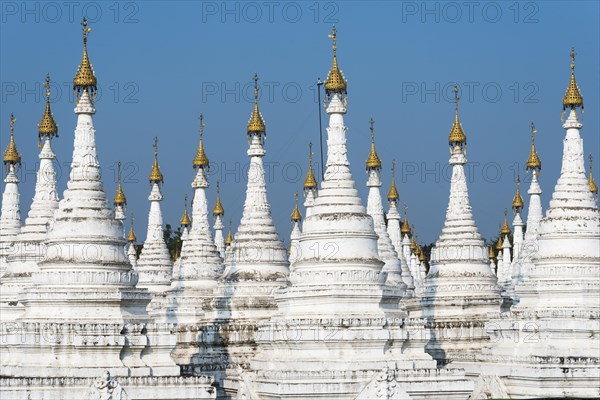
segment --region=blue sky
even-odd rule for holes
[[[131,211],[136,214],[136,231],[143,240],[149,206],[147,177],[152,163],[152,137],[159,135],[160,164],[165,177],[163,211],[166,223],[177,224],[194,175],[191,166],[198,140],[198,114],[205,114],[205,147],[214,168],[209,191],[210,207],[214,204],[216,180],[220,177],[226,218],[238,224],[244,203],[247,156],[246,124],[251,111],[251,76],[257,71],[264,86],[260,106],[267,124],[268,191],[274,219],[282,239],[288,242],[295,191],[301,189],[307,165],[308,142],[318,142],[318,108],[314,86],[317,77],[324,78],[331,64],[331,43],[327,36],[334,22],[338,29],[339,63],[348,81],[348,153],[356,183],[366,203],[364,162],[369,152],[369,117],[376,119],[376,146],[384,165],[384,194],[389,187],[391,159],[397,161],[397,182],[402,204],[409,204],[409,217],[424,242],[434,242],[442,227],[448,199],[449,181],[447,137],[453,121],[452,86],[456,81],[462,89],[461,120],[468,139],[468,157],[471,167],[469,187],[475,219],[484,238],[496,236],[505,207],[511,207],[516,173],[528,182],[523,169],[530,147],[529,124],[533,119],[539,132],[536,143],[543,165],[541,181],[545,209],[559,174],[562,149],[561,100],[568,83],[571,45],[577,49],[576,76],[585,100],[583,137],[586,152],[596,156],[595,175],[600,178],[599,80],[600,60],[599,3],[591,1],[485,2],[214,2],[2,2],[1,6],[0,59],[1,103],[0,117],[1,147],[7,146],[9,114],[16,113],[16,141],[25,161],[21,177],[22,211],[24,218],[33,195],[37,157],[37,124],[43,112],[42,80],[48,71],[55,82],[52,108],[61,133],[53,143],[61,168],[60,191],[66,187],[76,119],[70,85],[81,57],[81,18],[86,13],[92,28],[88,48],[102,94],[96,105],[97,142],[107,194],[111,200],[116,189],[116,160],[124,162],[124,188]]]

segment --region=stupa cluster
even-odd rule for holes
[[[571,79],[563,101],[565,135],[561,173],[544,216],[538,179],[542,165],[535,147],[535,126],[531,124],[531,150],[526,164],[532,179],[525,202],[518,179],[512,205],[514,216],[511,230],[506,212],[497,243],[485,243],[473,218],[465,174],[467,136],[459,118],[459,95],[455,87],[455,116],[448,140],[452,177],[444,227],[428,258],[407,216],[407,205],[399,212],[400,199],[391,161],[392,181],[386,197],[381,194],[383,163],[376,151],[375,120],[370,119],[371,145],[366,162],[368,198],[365,206],[357,191],[347,156],[347,83],[338,64],[336,29],[332,29],[333,62],[326,81],[327,159],[322,182],[316,182],[310,144],[308,172],[304,185],[304,220],[296,197],[288,248],[274,227],[267,192],[264,167],[266,123],[259,109],[258,75],[254,75],[254,105],[247,129],[249,169],[243,214],[236,233],[224,234],[225,215],[218,184],[211,217],[208,195],[210,162],[203,142],[204,116],[200,117],[199,145],[193,160],[191,215],[186,201],[181,223],[181,243],[173,249],[166,245],[161,207],[163,176],[159,164],[158,139],[154,141],[154,157],[150,175],[149,214],[145,241],[140,246],[133,228],[125,229],[127,199],[120,178],[111,208],[102,185],[93,119],[97,80],[87,52],[88,25],[83,20],[83,57],[74,79],[76,124],[70,178],[60,198],[51,143],[58,138],[58,128],[50,108],[50,76],[46,77],[46,106],[39,126],[40,162],[33,199],[26,219],[21,221],[18,170],[21,159],[15,140],[16,120],[11,114],[9,142],[3,159],[7,172],[2,200],[0,246],[0,303],[1,335],[0,397],[14,399],[433,399],[569,397],[594,398],[600,396],[600,217],[596,185],[591,173],[586,177],[581,117],[584,102],[575,78],[575,55],[572,51]]]

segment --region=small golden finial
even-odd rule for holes
[[[403,208],[404,214],[404,219],[402,223],[401,230],[401,232],[402,236],[407,235],[411,236],[411,227],[408,220],[407,215],[408,206],[405,203]]]
[[[328,100],[332,94],[338,94],[341,96],[345,96],[347,93],[347,82],[344,77],[338,66],[337,59],[337,31],[334,25],[328,38],[332,39],[333,55],[333,63],[331,68],[325,81],[325,90]]]
[[[259,76],[255,73],[253,78],[254,82],[254,108],[247,126],[247,132],[249,136],[254,134],[261,135],[266,135],[266,128],[264,120],[259,110],[258,103],[258,97],[259,91],[258,84]]]
[[[414,230],[414,225],[411,225],[411,232],[413,232],[411,239],[410,248],[413,252],[416,250],[417,246],[415,236],[416,238],[416,234]]]
[[[229,223],[229,227],[228,234],[226,238],[225,243],[227,247],[231,246],[233,241],[232,228],[232,221],[230,218]]]
[[[511,233],[511,230],[508,224],[507,217],[507,210],[505,207],[504,212],[504,221],[500,231],[502,235],[507,235]]]
[[[520,177],[518,174],[516,182],[517,189],[516,187],[516,193],[513,199],[512,206],[513,209],[515,213],[519,213],[524,206],[524,202],[521,196],[520,191]]]
[[[90,100],[95,100],[97,91],[97,81],[93,69],[89,60],[87,49],[87,35],[92,29],[87,27],[87,20],[85,17],[82,22],[83,32],[83,57],[73,81],[73,89],[78,98],[86,90],[90,96]]]
[[[217,195],[215,205],[213,211],[213,216],[215,217],[219,216],[223,217],[224,215],[224,209],[221,202],[220,197],[220,183],[221,182],[217,181]]]
[[[155,183],[159,184],[164,182],[163,176],[160,169],[158,162],[158,138],[159,137],[155,136],[153,145],[154,153],[154,161],[153,166],[151,172],[149,176],[149,181],[151,185]]]
[[[449,144],[452,152],[453,146],[459,145],[462,147],[466,146],[467,138],[464,132],[461,124],[459,120],[459,115],[458,106],[460,98],[458,95],[458,86],[454,84],[454,90],[455,112],[455,120],[448,138]]]
[[[535,128],[533,120],[530,125],[531,131],[531,149],[529,157],[526,164],[526,168],[529,172],[529,170],[535,170],[538,174],[541,170],[541,160],[538,155],[535,148],[535,137],[534,135],[538,132]]]
[[[291,220],[294,222],[298,222],[300,221],[302,217],[298,207],[298,192],[296,192],[295,195],[295,207],[291,215]]]
[[[45,136],[49,139],[54,136],[58,137],[58,129],[57,125],[54,120],[51,110],[50,105],[50,76],[51,75],[47,74],[44,82],[46,102],[45,110],[41,121],[38,125],[38,146],[40,149],[42,145],[41,141],[41,137]]]
[[[130,243],[134,243],[137,239],[134,230],[134,215],[135,214],[131,213],[130,221],[130,228],[128,236],[128,240]]]
[[[121,181],[121,161],[118,161],[118,182],[117,191],[114,198],[114,205],[117,206],[121,206],[126,205],[126,198],[123,191]]]
[[[569,85],[567,89],[563,98],[563,110],[561,120],[564,120],[565,113],[568,108],[574,110],[580,106],[583,114],[584,110],[583,98],[580,90],[576,82],[574,70],[575,68],[575,58],[576,54],[573,46],[571,52],[571,75]]]
[[[14,127],[16,120],[13,113],[11,113],[10,120],[10,136],[9,143],[4,153],[3,161],[5,166],[9,166],[15,167],[21,164],[21,154],[19,153],[15,143],[14,136]]]
[[[372,170],[379,171],[381,170],[381,161],[377,154],[375,147],[374,140],[374,120],[371,116],[370,122],[371,146],[370,152],[366,161],[366,168],[367,172]]]
[[[494,250],[494,246],[492,245],[490,245],[489,248],[489,253],[488,257],[490,261],[495,259],[496,258],[496,254]]]
[[[187,194],[185,194],[184,199],[184,212],[182,217],[180,221],[180,225],[185,228],[189,227],[191,224],[191,220],[188,213],[187,208],[187,202],[188,198]]]
[[[590,189],[591,192],[596,195],[598,194],[598,187],[593,177],[592,162],[592,154],[590,154],[589,157],[589,179],[588,181]]]
[[[310,190],[316,190],[318,186],[315,177],[313,170],[312,164],[313,156],[312,147],[312,143],[313,142],[309,143],[309,165],[308,172],[306,178],[304,182],[304,187],[305,193]]]
[[[392,167],[391,169],[392,173],[392,177],[391,186],[388,192],[387,197],[388,201],[391,202],[397,202],[399,199],[399,195],[396,187],[395,180],[395,160],[393,160],[392,163]]]
[[[209,168],[209,160],[207,157],[203,144],[203,128],[206,126],[203,122],[203,114],[200,114],[200,125],[199,132],[200,138],[198,147],[196,155],[193,161],[193,169],[200,168]]]

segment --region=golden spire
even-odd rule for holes
[[[507,217],[507,209],[505,209],[504,212],[504,221],[500,231],[502,235],[507,235],[511,233],[511,230],[508,224]]]
[[[217,196],[214,208],[213,209],[213,216],[217,217],[218,216],[224,217],[224,209],[221,202],[220,197],[220,183],[221,182],[217,181]]]
[[[370,122],[369,120],[370,125],[371,143],[371,149],[368,157],[366,163],[366,167],[367,171],[375,170],[380,172],[382,163],[376,152],[374,141],[374,120],[371,116]]]
[[[153,166],[151,172],[149,176],[149,180],[150,184],[156,183],[158,184],[163,183],[164,180],[158,163],[158,137],[154,136],[154,142],[153,146],[154,150],[154,161]]]
[[[568,108],[575,110],[577,107],[581,107],[583,114],[584,110],[583,98],[575,79],[575,75],[574,71],[575,67],[575,52],[573,47],[571,53],[571,75],[569,85],[567,89],[563,98],[563,117],[564,119],[565,110]]]
[[[16,119],[11,112],[10,121],[10,136],[9,143],[4,153],[3,160],[5,166],[8,165],[16,166],[17,164],[21,165],[21,156],[16,146],[14,138],[14,126]]]
[[[78,97],[83,91],[87,91],[93,101],[95,98],[97,81],[92,67],[89,60],[87,49],[87,35],[92,29],[87,27],[87,21],[85,17],[82,22],[83,30],[83,57],[73,81],[73,89]]]
[[[418,257],[420,262],[425,262],[425,256],[421,246],[419,246],[418,249]]]
[[[193,161],[193,169],[200,168],[207,168],[209,165],[209,161],[206,155],[205,150],[203,144],[203,129],[205,125],[203,122],[203,114],[200,114],[200,127],[199,131],[200,135],[200,139],[196,155]]]
[[[118,182],[117,191],[114,198],[114,205],[116,206],[121,205],[126,205],[126,198],[122,189],[121,178],[121,161],[118,161]]]
[[[595,194],[598,194],[598,187],[594,180],[593,176],[592,165],[592,156],[590,153],[589,158],[589,183],[590,191]]]
[[[248,135],[257,134],[259,135],[264,134],[266,135],[266,129],[264,120],[259,110],[258,103],[258,95],[259,91],[258,86],[258,76],[256,73],[253,78],[254,82],[254,108],[247,126],[247,131]]]
[[[127,240],[132,243],[133,243],[137,240],[136,235],[135,235],[133,226],[134,224],[134,216],[132,212],[131,217],[131,219],[130,228]]]
[[[521,196],[520,191],[520,176],[517,176],[517,182],[516,180],[517,187],[515,195],[513,199],[512,206],[513,210],[517,213],[521,211],[521,210],[524,206],[524,202]]]
[[[392,163],[392,179],[391,186],[387,195],[387,198],[389,202],[395,201],[399,201],[399,196],[398,192],[396,188],[395,179],[395,160],[393,160]]]
[[[489,248],[489,254],[488,256],[489,260],[492,260],[496,258],[496,255],[494,250],[494,246],[492,245],[490,245]]]
[[[312,163],[313,152],[312,151],[312,143],[313,142],[309,143],[309,165],[308,172],[306,178],[304,182],[304,187],[305,191],[314,190],[318,187],[313,170]]]
[[[294,222],[298,222],[300,221],[302,217],[298,207],[298,192],[296,192],[295,195],[295,207],[291,215],[291,220]]]
[[[531,129],[531,149],[529,157],[526,164],[526,170],[537,170],[538,175],[541,170],[541,160],[538,155],[535,148],[535,139],[534,135],[538,132],[535,127],[533,120],[530,125]]]
[[[228,234],[225,240],[226,247],[227,246],[231,246],[232,242],[233,242],[232,229],[232,222],[230,218],[229,223],[229,229]]]
[[[407,211],[408,207],[405,203],[404,208],[404,219],[401,228],[401,232],[402,236],[407,235],[411,236],[411,229],[407,216]]]
[[[410,247],[415,253],[417,246],[415,239],[416,234],[413,234],[411,238]],[[414,225],[412,225],[411,228],[412,232],[414,232]]]
[[[333,63],[325,82],[325,89],[328,100],[331,94],[338,94],[342,96],[347,94],[347,82],[344,77],[338,66],[337,59],[337,31],[334,25],[328,38],[332,39],[333,55]]]
[[[458,95],[458,86],[454,84],[455,102],[455,120],[448,139],[450,147],[453,147],[458,144],[462,146],[467,144],[467,138],[464,132],[461,124],[459,118],[458,106],[460,98]]]
[[[503,242],[502,235],[500,235],[496,243],[496,251],[502,251],[503,249]]]
[[[45,111],[42,118],[40,123],[38,125],[38,145],[41,149],[41,137],[45,136],[49,139],[54,136],[58,137],[58,129],[57,125],[54,120],[51,110],[50,105],[50,76],[48,73],[45,79],[44,86],[46,89],[45,93],[46,99],[46,104]]]
[[[191,225],[191,221],[187,210],[187,194],[185,194],[184,201],[184,212],[182,217],[180,221],[180,225],[184,227],[187,227]]]

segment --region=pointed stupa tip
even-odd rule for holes
[[[333,26],[329,38],[332,39],[333,55],[333,61],[332,66],[329,72],[325,81],[325,91],[329,99],[332,94],[338,94],[342,96],[347,95],[347,82],[344,77],[343,74],[339,68],[337,60],[337,31],[335,26]]]
[[[454,84],[455,104],[455,119],[450,133],[448,139],[449,144],[452,148],[456,145],[462,146],[466,145],[467,139],[461,124],[459,118],[458,106],[460,98],[458,95],[458,86]]]
[[[594,194],[598,195],[598,187],[593,177],[592,162],[592,156],[590,153],[589,158],[589,177],[588,184],[589,182],[590,191]]]
[[[396,187],[395,180],[395,160],[393,160],[392,163],[392,176],[391,185],[387,195],[388,202],[397,202],[399,199],[399,195]]]
[[[500,233],[503,235],[501,236],[507,235],[511,233],[511,230],[507,220],[507,209],[505,209],[504,212],[504,219],[503,224],[501,228]]]
[[[16,119],[11,112],[10,121],[10,136],[9,143],[4,153],[3,158],[3,162],[5,166],[10,165],[14,167],[21,164],[21,155],[18,150],[15,143],[14,136],[14,127]]]
[[[164,179],[158,163],[158,139],[159,138],[155,137],[153,146],[154,150],[154,160],[150,175],[149,176],[149,181],[151,185],[155,183],[159,184],[163,183]]]
[[[187,193],[184,198],[184,211],[182,217],[180,221],[180,225],[184,227],[189,227],[191,224],[191,220],[188,213],[187,208]]]
[[[401,230],[401,232],[402,236],[407,235],[411,236],[411,227],[408,220],[407,215],[407,211],[408,207],[405,203],[404,208],[404,219],[402,223]]]
[[[229,223],[229,225],[228,234],[225,240],[225,243],[227,247],[231,246],[233,241],[232,228],[232,222],[230,218]]]
[[[417,247],[417,245],[414,232],[414,226],[415,225],[411,226],[411,230],[413,233],[411,237],[410,248],[414,252],[416,251]]]
[[[126,198],[122,188],[121,173],[121,161],[118,161],[118,184],[116,193],[114,199],[114,205],[117,206],[121,206],[126,205]]]
[[[571,75],[569,84],[567,89],[563,98],[563,116],[566,109],[571,109],[575,110],[576,108],[581,107],[583,113],[584,109],[583,98],[580,90],[576,82],[574,68],[575,70],[575,58],[576,54],[574,48],[572,48],[571,53]]]
[[[317,181],[316,181],[312,165],[312,159],[313,155],[312,148],[312,143],[313,142],[309,143],[309,163],[308,172],[306,178],[304,182],[304,188],[305,192],[318,189],[317,188]]]
[[[127,240],[131,243],[135,243],[137,239],[135,234],[133,224],[134,226],[134,216],[132,212],[131,217],[130,228]]]
[[[87,27],[88,23],[86,18],[84,18],[82,23],[83,31],[83,56],[73,81],[73,90],[78,96],[86,90],[93,100],[97,90],[97,82],[91,62],[90,64],[87,48],[87,36],[91,29]]]
[[[51,75],[47,74],[44,84],[46,101],[45,110],[41,120],[38,125],[38,129],[39,147],[41,147],[41,137],[45,136],[49,139],[55,136],[58,137],[58,127],[54,119],[51,111],[50,102],[50,93],[51,95],[50,86],[50,76]]]
[[[513,197],[512,207],[515,212],[515,213],[519,213],[524,206],[524,202],[522,197],[520,193],[520,176],[517,176],[516,187],[516,192],[514,198]]]
[[[374,141],[374,121],[372,117],[369,122],[370,124],[371,144],[371,148],[368,157],[366,161],[366,168],[367,172],[374,170],[379,172],[381,169],[382,163],[376,151]]]
[[[489,252],[488,256],[489,260],[494,260],[496,257],[496,255],[493,244],[492,246],[491,244],[489,247]]]
[[[541,160],[536,151],[535,144],[535,134],[538,132],[535,128],[533,120],[530,125],[531,131],[531,149],[526,165],[526,170],[535,170],[539,173],[541,170],[542,165]]]
[[[203,129],[205,125],[203,122],[204,119],[203,114],[200,114],[200,125],[199,132],[200,136],[199,143],[196,154],[193,161],[193,169],[200,168],[209,168],[209,160],[207,157],[203,144]]]
[[[215,205],[213,209],[213,216],[215,217],[219,216],[223,217],[224,215],[224,209],[221,202],[220,195],[220,183],[221,182],[217,181],[217,195]]]
[[[259,95],[258,81],[259,77],[256,73],[253,78],[254,82],[254,106],[253,111],[247,125],[247,131],[248,135],[266,135],[266,128],[264,120],[259,110],[258,103],[258,93]]]
[[[298,192],[296,192],[295,195],[295,207],[291,215],[291,218],[292,222],[299,222],[302,218],[302,216],[299,210],[298,203]]]

